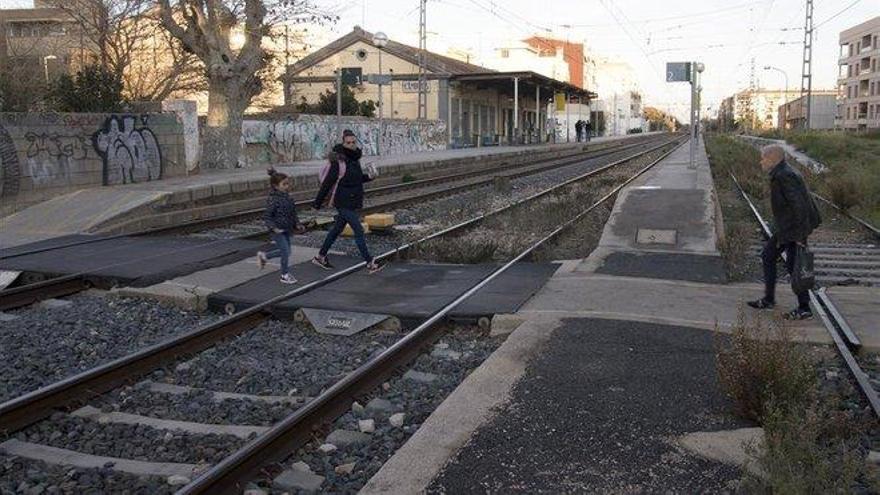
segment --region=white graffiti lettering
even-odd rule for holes
[[[111,185],[142,182],[161,179],[162,169],[161,151],[155,136],[149,128],[135,129],[135,118],[131,116],[114,116],[107,119],[103,128],[94,135],[94,146],[104,160],[103,175],[103,185]]]

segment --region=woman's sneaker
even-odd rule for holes
[[[376,273],[382,270],[387,264],[381,261],[374,260],[369,263],[365,266],[370,274]]]
[[[281,283],[288,284],[295,284],[297,283],[297,279],[295,279],[292,275],[288,274],[283,274],[280,279]]]
[[[322,256],[318,255],[312,259],[312,263],[326,270],[331,270],[335,267],[329,262],[329,260],[326,256]]]
[[[267,254],[263,251],[258,251],[257,254],[257,259],[260,270],[264,269],[268,261]]]

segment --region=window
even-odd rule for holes
[[[851,108],[849,107],[847,107],[847,117],[846,115],[847,120],[851,119]]]
[[[501,58],[509,58],[510,54],[510,53],[509,49],[501,49],[500,54]]]

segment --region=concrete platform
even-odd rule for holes
[[[437,311],[478,282],[496,267],[495,265],[469,265],[392,263],[379,273],[371,275],[364,272],[359,272],[321,288],[277,305],[272,311],[277,317],[290,318],[301,307],[320,309],[386,314],[405,320],[424,319]],[[515,266],[500,276],[450,314],[454,318],[474,318],[514,312],[545,283],[558,268],[555,264],[538,264],[524,263]],[[289,291],[296,286],[280,284],[277,273],[272,273],[208,297],[208,305],[211,309],[222,310],[230,303],[240,310]],[[291,271],[302,284],[325,277],[329,273],[308,262],[293,266]],[[332,259],[338,270],[359,262],[354,258],[337,256]]]
[[[258,203],[231,205],[229,213],[262,205],[259,196],[269,187],[264,169],[238,169],[142,183],[79,190],[27,208],[0,220],[0,249],[68,234],[89,233],[130,232],[151,227],[171,225],[218,214],[204,206],[224,202],[236,203],[246,197],[257,197]],[[445,150],[391,156],[363,158],[363,163],[374,163],[384,177],[476,163],[492,166],[514,157],[529,154],[571,152],[587,143],[567,143],[554,145],[511,146]],[[275,167],[294,177],[295,191],[313,191],[318,185],[318,172],[324,161],[316,160]],[[604,142],[639,137],[634,136],[594,139],[589,145],[595,146]]]
[[[702,282],[723,282],[724,268],[717,246],[718,234],[716,223],[716,196],[708,159],[702,141],[696,146],[695,167],[690,166],[688,144],[681,146],[655,167],[620,192],[597,248],[590,257],[590,269],[601,273],[625,275],[652,276]]]
[[[121,237],[82,244],[77,244],[31,254],[14,255],[24,250],[61,243],[65,243],[65,239],[55,239],[34,245],[0,251],[0,269],[39,273],[51,276],[75,274],[84,274],[99,287],[110,287],[116,285],[145,286],[202,270],[234,262],[254,255],[263,244],[255,241],[229,240],[206,240],[190,238],[150,237]],[[78,237],[66,239],[76,241]]]

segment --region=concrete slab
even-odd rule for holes
[[[674,440],[684,448],[704,458],[736,466],[749,471],[752,475],[759,476],[764,475],[758,468],[756,459],[749,454],[749,449],[757,449],[764,438],[763,428],[740,428],[733,430],[688,433]]]
[[[272,312],[280,317],[291,318],[299,307],[387,314],[403,319],[420,319],[432,314],[474,285],[494,269],[495,265],[470,265],[393,263],[379,273],[371,275],[362,271],[303,295],[278,304]],[[557,269],[557,265],[550,263],[541,264],[521,263],[511,268],[453,311],[450,316],[456,318],[471,318],[516,311]],[[209,309],[222,310],[231,303],[239,310],[290,291],[292,287],[279,283],[276,274],[270,274],[208,297]],[[329,273],[309,263],[293,266],[292,271],[303,284],[324,277]],[[358,262],[355,258],[333,257],[334,264],[340,269]]]
[[[44,462],[55,465],[70,466],[87,469],[101,469],[110,466],[111,470],[142,476],[159,476],[163,477],[180,476],[191,478],[196,471],[197,466],[192,464],[174,463],[158,463],[92,455],[64,449],[10,439],[0,444],[0,451],[6,454]]]
[[[261,271],[255,257],[250,257],[240,261],[219,267],[200,271],[143,288],[129,287],[117,289],[117,293],[123,296],[146,298],[187,309],[204,310],[208,308],[208,297],[214,294],[264,276],[268,273],[279,269],[278,259],[271,259],[265,269]],[[318,253],[318,249],[309,247],[295,246],[291,256],[291,264],[307,262]]]
[[[114,411],[107,413],[91,406],[86,406],[72,412],[71,415],[101,423],[112,423],[147,426],[155,429],[177,431],[195,434],[206,435],[212,434],[233,436],[243,439],[247,439],[265,432],[270,428],[260,426],[211,424],[163,419]]]
[[[119,237],[86,244],[73,245],[47,251],[0,259],[0,268],[56,275],[83,273],[102,286],[123,285],[146,286],[186,274],[236,261],[254,254],[264,244],[253,241],[231,240],[209,240],[190,238],[156,237]]]
[[[865,350],[875,352],[880,352],[880,287],[849,287],[833,286],[825,290],[827,294],[843,315],[847,322],[861,341]]]
[[[278,404],[278,403],[295,405],[310,400],[306,397],[296,396],[274,396],[245,394],[229,392],[215,391],[159,382],[146,381],[141,383],[151,392],[178,395],[182,395],[208,391],[212,396],[212,400],[216,402],[221,402],[227,400],[239,400],[255,402],[258,407],[261,404]]]
[[[743,306],[746,300],[760,298],[764,288],[758,284],[742,284],[718,285],[678,281],[584,274],[576,273],[553,278],[531,299],[518,312],[526,316],[537,315],[563,317],[584,317],[625,320],[685,326],[712,330],[716,327],[725,332],[737,322],[740,314],[751,315],[755,311]],[[831,343],[830,336],[819,320],[808,320],[793,324],[803,340],[820,343]],[[796,300],[793,294],[781,287],[778,293],[780,311],[796,306]]]

